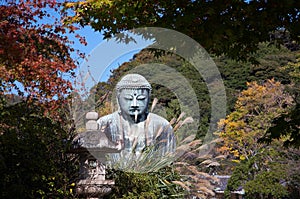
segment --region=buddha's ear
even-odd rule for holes
[[[145,89],[148,93],[149,98],[151,95],[151,90],[149,89],[144,88],[144,91]]]
[[[117,90],[116,93],[117,98],[119,95],[120,95],[121,91],[120,89],[115,89]]]

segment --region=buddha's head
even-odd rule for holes
[[[123,117],[128,119],[131,118],[136,123],[143,121],[146,119],[151,90],[151,86],[147,80],[142,76],[138,74],[128,74],[123,77],[117,84],[116,88],[117,90],[117,98],[120,111]]]

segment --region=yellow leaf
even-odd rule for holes
[[[232,162],[239,163],[240,163],[240,160],[232,160]]]
[[[240,158],[240,160],[245,160],[247,158],[243,155],[241,155]]]

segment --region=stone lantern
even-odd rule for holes
[[[104,133],[98,130],[98,125],[96,121],[98,118],[98,114],[95,112],[88,112],[86,115],[87,122],[86,123],[86,131],[77,135],[73,142],[73,147],[70,153],[75,153],[79,154],[80,168],[80,174],[78,183],[76,185],[76,192],[80,197],[91,198],[100,198],[111,191],[114,181],[105,179],[105,156],[109,153],[119,153],[122,146],[111,142]]]

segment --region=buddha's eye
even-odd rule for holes
[[[146,99],[146,96],[144,95],[139,95],[138,97],[137,95],[137,100],[142,100]]]
[[[129,95],[125,95],[124,98],[124,99],[129,100],[133,100],[133,96]]]

